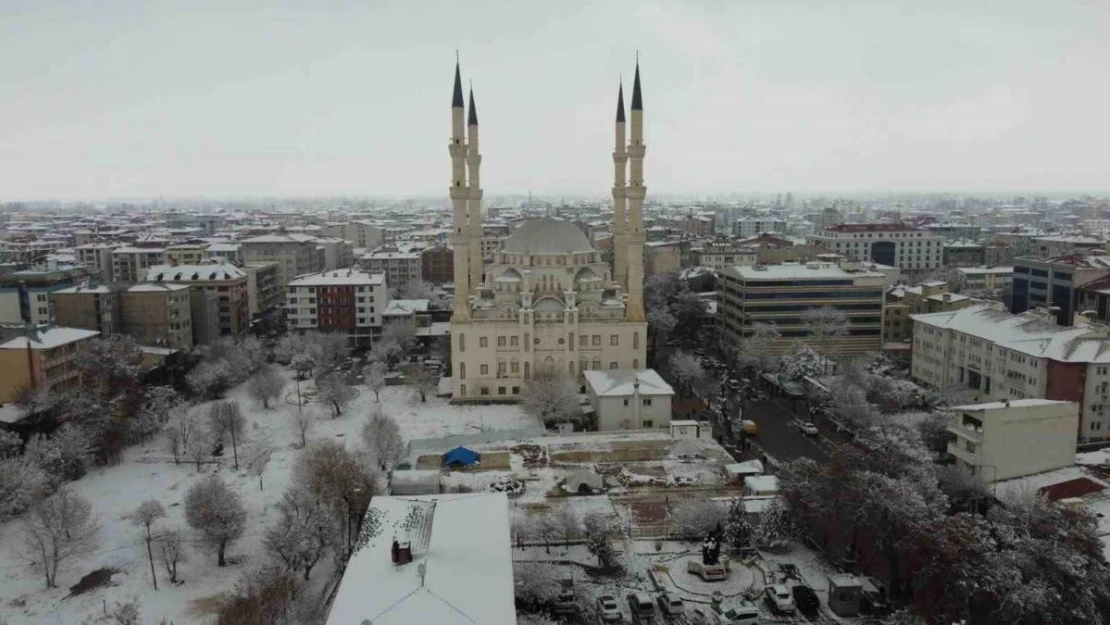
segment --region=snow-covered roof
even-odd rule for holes
[[[644,395],[674,395],[673,388],[663,380],[661,376],[653,369],[636,370],[630,369],[612,369],[608,370],[586,370],[582,372],[588,385],[597,396],[631,396],[634,392],[634,384],[639,381],[639,394]]]
[[[399,497],[378,496],[373,499],[364,522],[363,533],[372,524],[378,528],[377,534],[353,554],[344,573],[327,622],[331,625],[348,625],[368,622],[377,625],[409,625],[418,623],[440,625],[516,625],[508,499],[504,493],[476,493],[470,494]],[[393,540],[412,542],[413,562],[396,566],[390,558]],[[414,509],[423,510],[423,520],[413,524],[413,530],[406,530],[406,521]],[[427,536],[425,549],[422,536]]]
[[[53,291],[56,294],[76,294],[80,293],[99,294],[107,294],[113,292],[107,285],[101,285],[83,286],[79,285]]]
[[[245,272],[234,265],[226,263],[209,263],[193,265],[156,265],[147,269],[147,280],[153,282],[182,282],[232,280],[240,279],[246,276]]]
[[[99,335],[100,332],[77,328],[58,327],[36,329],[31,337],[21,336],[12,339],[0,345],[0,349],[25,349],[29,347],[36,350],[46,350],[55,348]]]
[[[271,243],[297,243],[297,244],[315,241],[316,237],[304,234],[288,233],[283,234],[275,233],[248,238],[241,241],[243,243],[256,243],[260,244]]]
[[[1013,273],[1013,268],[1009,266],[1005,266],[1001,267],[962,267],[956,268],[957,271],[966,275],[985,275],[989,274],[1002,275],[1009,275]]]
[[[382,313],[383,316],[407,316],[416,313],[427,313],[430,300],[426,299],[397,299],[391,300]]]
[[[300,276],[289,282],[288,286],[293,287],[350,285],[383,285],[386,277],[382,274],[374,274],[354,269],[342,269],[340,270],[332,270]]]
[[[849,272],[832,263],[782,263],[784,264],[749,266],[737,266],[729,268],[746,281],[814,280],[868,278],[866,277],[885,278],[882,273],[867,271]]]
[[[748,461],[726,465],[725,470],[730,476],[743,475],[758,475],[764,473],[764,467],[762,461],[756,459]]]
[[[969,405],[955,406],[950,409],[973,412],[974,411],[985,411],[1006,409],[1013,408],[1036,407],[1059,404],[1068,404],[1072,402],[1035,398],[1028,398],[1024,399],[1016,399],[1005,401],[998,401]]]
[[[169,292],[185,290],[190,286],[183,284],[153,283],[135,284],[126,290],[129,292]]]
[[[744,486],[750,491],[754,493],[773,493],[779,491],[779,481],[777,476],[769,475],[757,475],[755,476],[748,476],[744,478]]]
[[[122,247],[113,249],[113,254],[164,254],[166,249],[158,248],[123,247]]]

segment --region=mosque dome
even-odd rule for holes
[[[512,233],[506,240],[502,251],[506,253],[529,255],[538,254],[563,254],[593,252],[594,248],[582,230],[569,221],[545,217],[527,220]]]

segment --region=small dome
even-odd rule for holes
[[[569,221],[545,217],[527,220],[506,239],[503,249],[506,253],[530,255],[535,254],[562,254],[592,252],[594,248],[586,236],[579,228]]]

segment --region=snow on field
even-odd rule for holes
[[[162,619],[180,625],[209,622],[204,600],[232,591],[241,574],[251,566],[263,562],[262,535],[277,515],[274,506],[289,483],[299,437],[290,415],[296,411],[295,400],[264,410],[248,398],[244,384],[227,393],[227,398],[237,400],[247,419],[248,442],[268,437],[276,449],[263,477],[264,490],[259,490],[258,478],[231,469],[230,448],[218,464],[206,464],[200,473],[190,464],[175,465],[160,440],[128,450],[120,465],[95,469],[69,487],[91,501],[102,525],[98,549],[93,555],[76,560],[58,575],[59,589],[46,591],[43,579],[19,557],[20,542],[18,520],[0,527],[0,614],[14,624],[72,625],[95,621],[103,612],[103,600],[110,610],[115,602],[138,600],[144,623],[159,623]],[[179,527],[189,533],[184,518],[184,497],[191,485],[212,473],[220,473],[242,496],[248,512],[247,533],[228,550],[233,563],[223,568],[216,566],[215,555],[189,550],[189,560],[178,567],[183,583],[172,587],[162,567],[158,569],[160,591],[153,590],[145,547],[136,528],[125,518],[143,501],[156,498],[166,509],[168,517],[158,523],[162,527]],[[513,429],[537,425],[513,405],[457,407],[431,396],[422,404],[409,387],[388,387],[381,392],[382,411],[396,419],[406,440],[500,429]],[[378,405],[371,390],[359,386],[360,394],[337,420],[327,416],[316,424],[308,438],[343,440],[349,447],[361,444],[360,432],[366,415]],[[122,571],[113,578],[113,586],[66,599],[68,588],[86,574],[105,565]],[[296,397],[290,371],[284,371],[291,397]],[[321,579],[329,573],[323,565],[312,576]],[[311,382],[301,382],[303,392],[311,387]]]

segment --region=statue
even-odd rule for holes
[[[723,531],[719,522],[715,529],[711,531],[704,537],[702,547],[702,560],[704,565],[717,566],[720,562],[721,539]]]

